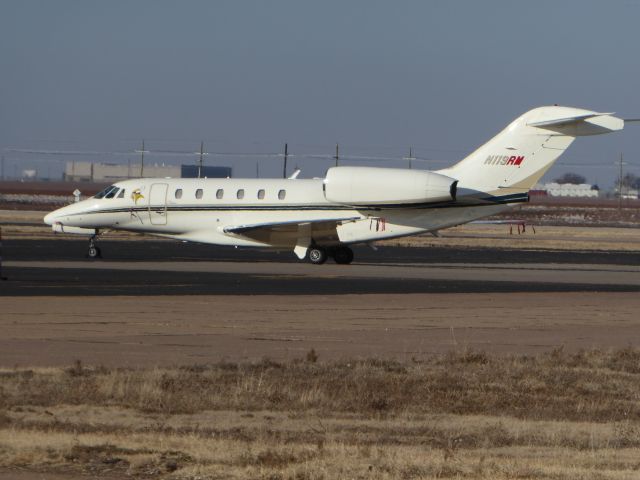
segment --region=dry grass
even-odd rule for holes
[[[0,370],[0,468],[21,468],[174,478],[261,478],[265,479],[366,478],[637,478],[640,468],[640,351],[629,348],[612,352],[594,351],[566,354],[559,350],[544,355],[497,357],[478,352],[460,352],[419,362],[403,363],[377,360],[323,363],[311,351],[304,360],[281,363],[269,361],[155,369],[115,369],[87,367],[78,362],[66,369]]]

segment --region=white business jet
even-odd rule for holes
[[[323,264],[329,257],[339,264],[350,264],[354,257],[350,245],[441,230],[499,213],[528,200],[528,192],[578,136],[601,134],[623,129],[625,121],[608,113],[556,106],[535,108],[517,118],[495,137],[452,167],[437,171],[345,166],[330,168],[324,179],[223,179],[141,178],[118,182],[89,199],[63,207],[47,215],[43,220],[57,232],[90,235],[88,257],[100,256],[96,240],[101,231],[116,230],[145,233],[179,240],[221,245],[290,249],[301,259],[307,258],[313,264]]]

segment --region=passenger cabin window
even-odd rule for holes
[[[115,197],[115,196],[119,190],[120,189],[115,187],[109,191],[104,197],[110,199]]]
[[[119,194],[118,194],[117,198],[124,198],[125,193],[125,189],[121,189]]]
[[[284,200],[286,196],[286,192],[283,188],[282,190],[279,190],[278,195],[278,199],[280,200]]]
[[[237,192],[237,199],[243,199],[244,197],[245,192],[244,189],[239,189]]]
[[[177,189],[175,192],[175,197],[176,199],[180,199],[182,198],[183,190],[181,189]]]
[[[224,195],[224,190],[222,189],[218,189],[216,193],[216,198],[218,199],[222,199]]]
[[[202,199],[203,195],[203,190],[201,189],[197,189],[195,195],[196,199]]]
[[[264,199],[265,197],[265,191],[264,189],[260,189],[257,194],[257,198],[260,199]]]

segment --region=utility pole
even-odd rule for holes
[[[140,150],[136,150],[135,153],[139,153],[142,155],[141,156],[140,177],[143,178],[144,174],[144,153],[148,153],[145,149],[145,143],[143,138],[142,143],[142,149]]]
[[[287,171],[288,151],[288,143],[285,143],[284,159],[283,168],[283,178],[286,179],[287,177]]]
[[[202,140],[201,142],[200,154],[199,159],[198,174],[198,178],[202,178],[203,161],[204,151],[204,145]]]
[[[335,165],[336,167],[338,166],[339,158],[339,145],[340,144],[336,143],[336,147],[335,156],[333,157],[335,161]]]
[[[622,197],[623,175],[623,165],[625,164],[623,161],[623,153],[620,154],[619,165],[619,179],[618,186],[619,202],[618,209],[621,210],[622,206]]]
[[[414,158],[412,152],[412,147],[410,147],[409,150],[409,155],[407,158],[407,159],[409,162],[409,169],[412,169],[412,160],[416,159]]]

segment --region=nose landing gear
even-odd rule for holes
[[[90,259],[102,258],[101,252],[100,248],[96,245],[98,235],[96,234],[90,237],[88,250],[87,253],[87,257]]]

